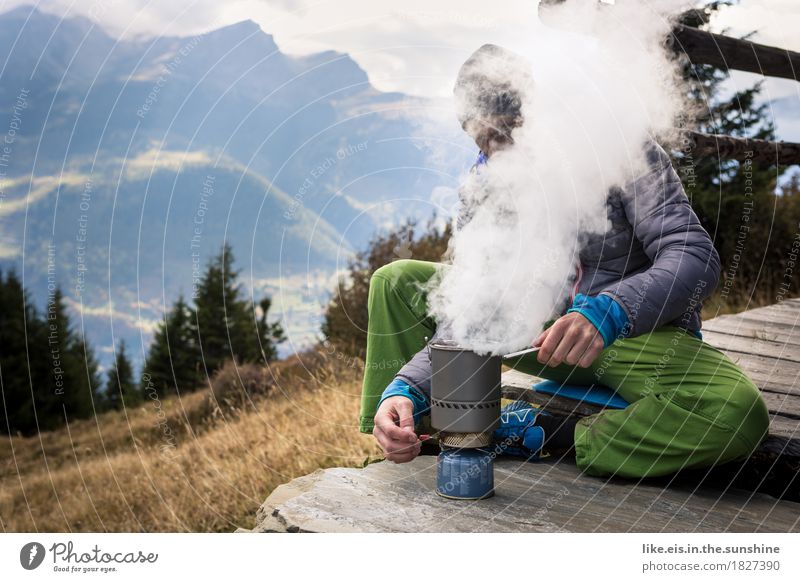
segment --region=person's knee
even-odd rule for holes
[[[735,382],[717,383],[702,390],[692,390],[678,389],[671,396],[673,403],[696,415],[705,419],[708,424],[702,439],[705,445],[719,452],[717,463],[745,457],[752,453],[767,434],[769,426],[769,417],[767,409],[759,390],[747,377],[742,376]]]
[[[411,267],[411,261],[407,259],[398,259],[400,260],[393,261],[379,268],[373,273],[371,281],[373,283],[377,281],[382,282],[396,282],[406,277]]]
[[[399,291],[407,289],[415,289],[430,276],[427,271],[432,269],[426,269],[427,263],[410,259],[398,259],[379,268],[374,272],[370,281],[370,286],[378,288]]]
[[[769,429],[769,416],[767,407],[759,390],[753,383],[749,381],[740,383],[735,387],[730,396],[730,402],[735,414],[729,421],[737,428],[738,434],[744,442],[744,446],[750,449],[747,453],[752,453],[752,449],[756,448],[767,434]]]
[[[706,412],[715,411],[709,420],[720,429],[712,432],[719,435],[719,445],[724,448],[723,460],[729,460],[748,456],[756,449],[768,432],[769,418],[767,408],[758,388],[748,378],[742,378],[739,382],[713,394],[708,394],[702,399],[706,401]]]

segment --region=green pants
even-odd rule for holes
[[[769,421],[767,409],[758,389],[734,363],[721,352],[681,328],[666,326],[647,334],[619,340],[606,348],[588,369],[564,365],[549,367],[539,364],[534,353],[511,362],[514,368],[545,379],[587,385],[595,383],[610,387],[631,404],[625,410],[608,410],[580,419],[575,431],[576,464],[589,475],[639,477],[670,474],[685,468],[698,468],[747,457],[767,434]],[[439,264],[410,260],[398,260],[377,270],[370,284],[368,339],[360,418],[360,431],[371,432],[377,404],[383,391],[406,361],[424,346],[425,339],[435,333],[435,323],[427,314],[423,284],[433,276]]]

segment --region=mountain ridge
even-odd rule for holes
[[[190,288],[187,249],[191,223],[200,208],[204,180],[214,175],[216,192],[205,225],[200,263],[207,261],[227,237],[232,245],[249,293],[280,292],[291,309],[273,314],[283,320],[296,347],[316,338],[321,310],[329,291],[318,287],[345,267],[354,249],[362,248],[377,230],[410,217],[429,217],[436,208],[429,195],[437,187],[455,188],[459,171],[469,162],[450,156],[451,167],[427,170],[428,154],[415,137],[420,129],[416,117],[424,101],[397,93],[383,93],[372,87],[365,71],[347,54],[331,50],[302,56],[287,56],[255,21],[245,20],[197,35],[117,40],[86,17],[60,18],[27,5],[0,14],[0,47],[7,49],[0,79],[0,134],[13,130],[0,207],[0,268],[22,269],[37,305],[47,298],[46,248],[52,243],[59,248],[59,278],[73,305],[92,306],[82,314],[89,339],[100,348],[104,365],[113,337],[126,339],[133,355],[145,352],[153,324],[162,316],[163,304]],[[90,266],[82,298],[75,295],[75,236],[82,215],[88,220]],[[275,282],[285,281],[287,287],[275,290]],[[204,163],[182,165],[181,158]],[[135,167],[137,179],[123,173]]]

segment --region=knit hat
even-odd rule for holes
[[[521,117],[524,94],[531,89],[533,81],[530,63],[518,54],[493,44],[485,44],[475,51],[460,68],[454,89],[459,120],[463,126],[467,120],[474,118],[486,119],[491,116]]]

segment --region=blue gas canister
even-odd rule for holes
[[[488,448],[451,448],[443,445],[437,460],[437,493],[445,498],[465,500],[476,500],[491,497],[494,493],[493,464],[494,454]]]

